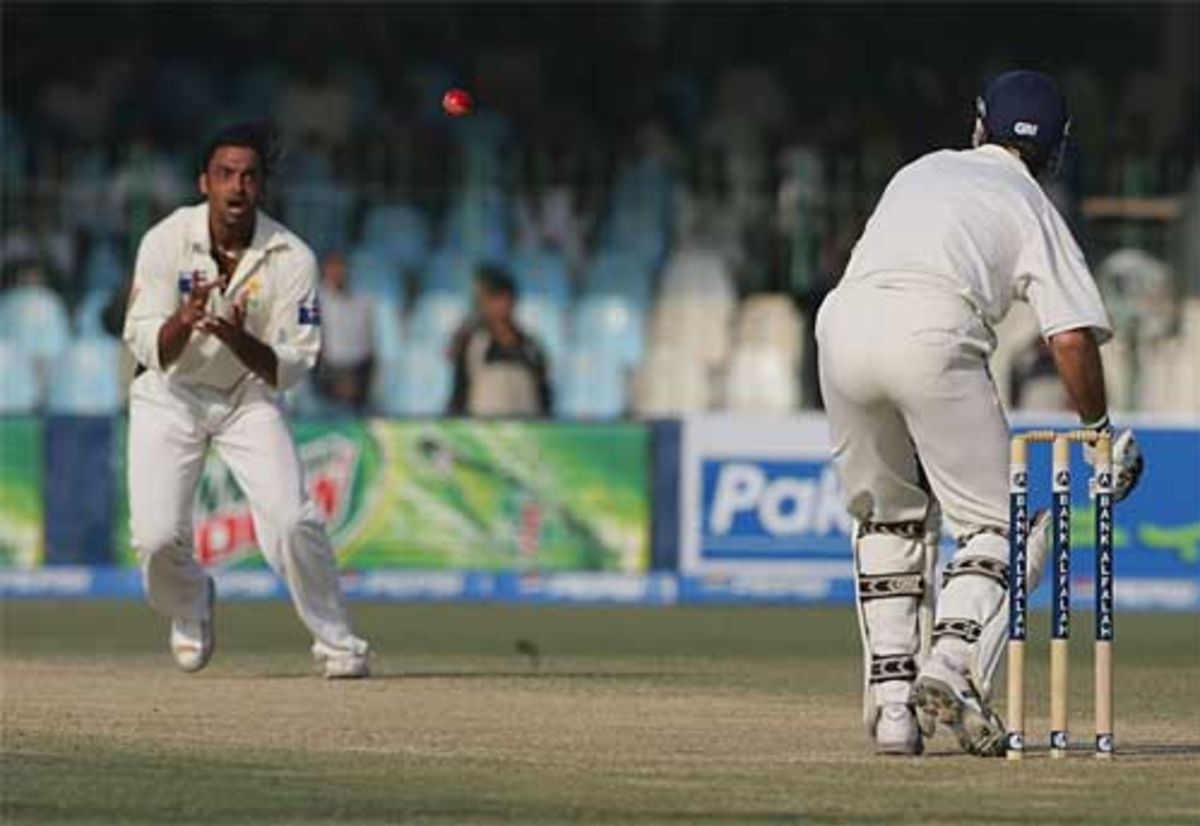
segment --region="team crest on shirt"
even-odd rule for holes
[[[202,280],[203,270],[185,270],[178,273],[178,286],[179,292],[183,295],[187,295],[191,293],[195,285]]]
[[[315,297],[309,302],[300,304],[298,312],[298,324],[304,326],[320,326],[320,312],[319,303]]]
[[[244,310],[257,305],[263,289],[263,283],[260,277],[254,276],[243,286],[239,294],[238,301]]]

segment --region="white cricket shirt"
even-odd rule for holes
[[[1101,343],[1111,337],[1111,323],[1083,254],[1060,214],[1022,162],[1008,151],[992,144],[969,150],[943,150],[928,154],[901,169],[890,181],[854,249],[843,280],[847,281],[894,282],[903,287],[905,273],[932,275],[949,282],[993,326],[1005,316],[1014,300],[1027,300],[1033,308],[1045,336],[1072,329],[1092,327]]]
[[[207,204],[180,208],[150,229],[142,239],[136,261],[133,286],[123,336],[140,364],[183,382],[229,391],[251,372],[218,337],[194,330],[182,354],[164,370],[159,361],[158,338],[160,327],[181,305],[197,279],[210,281],[218,279],[217,266],[211,255]],[[314,365],[321,345],[317,266],[313,253],[305,243],[279,223],[259,211],[254,235],[224,293],[210,293],[208,311],[221,314],[238,301],[246,301],[245,330],[273,349],[278,360],[277,387],[282,390],[294,384]]]

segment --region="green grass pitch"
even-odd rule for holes
[[[1080,749],[1067,760],[1051,762],[1040,747],[1022,764],[962,757],[946,733],[933,738],[923,759],[874,757],[860,724],[859,657],[852,610],[761,607],[645,609],[357,605],[355,619],[378,650],[376,680],[333,684],[313,676],[305,635],[285,604],[228,604],[218,608],[218,653],[209,669],[191,677],[175,670],[165,649],[165,625],[140,604],[112,602],[16,602],[2,606],[0,823],[149,824],[285,823],[524,824],[1014,824],[1018,823],[1141,824],[1195,823],[1200,815],[1200,621],[1195,615],[1119,615],[1116,648],[1117,760],[1105,765],[1091,758],[1089,617],[1079,616],[1073,645],[1072,734]],[[1031,639],[1029,736],[1041,745],[1047,734],[1046,618],[1038,615]]]

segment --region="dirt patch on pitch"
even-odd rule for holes
[[[718,764],[736,772],[800,759],[843,760],[868,757],[854,737],[846,737],[858,704],[826,697],[787,698],[777,693],[689,685],[686,675],[654,675],[615,668],[605,673],[603,663],[552,673],[523,674],[504,671],[490,677],[486,670],[415,672],[359,682],[329,682],[314,676],[263,674],[252,666],[188,676],[158,662],[125,660],[119,667],[91,661],[6,661],[4,711],[6,729],[31,733],[92,735],[132,744],[228,752],[246,749],[379,752],[441,759],[496,760],[533,763],[587,764],[636,760],[660,771]]]

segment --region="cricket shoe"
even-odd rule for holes
[[[913,687],[912,700],[925,730],[939,722],[953,731],[961,748],[968,753],[984,757],[1002,756],[1004,752],[1005,727],[1002,720],[984,701],[967,673],[936,654],[926,661]]]
[[[184,671],[190,673],[199,671],[207,665],[215,649],[214,612],[216,593],[215,584],[211,577],[206,577],[207,597],[207,616],[203,618],[173,618],[171,624],[170,647],[177,665]]]
[[[336,653],[316,653],[315,657],[324,677],[328,679],[362,679],[370,676],[369,655],[365,653],[338,652]]]
[[[883,755],[912,756],[920,755],[924,748],[922,734],[913,708],[905,703],[887,703],[879,708],[874,733],[877,753]]]

